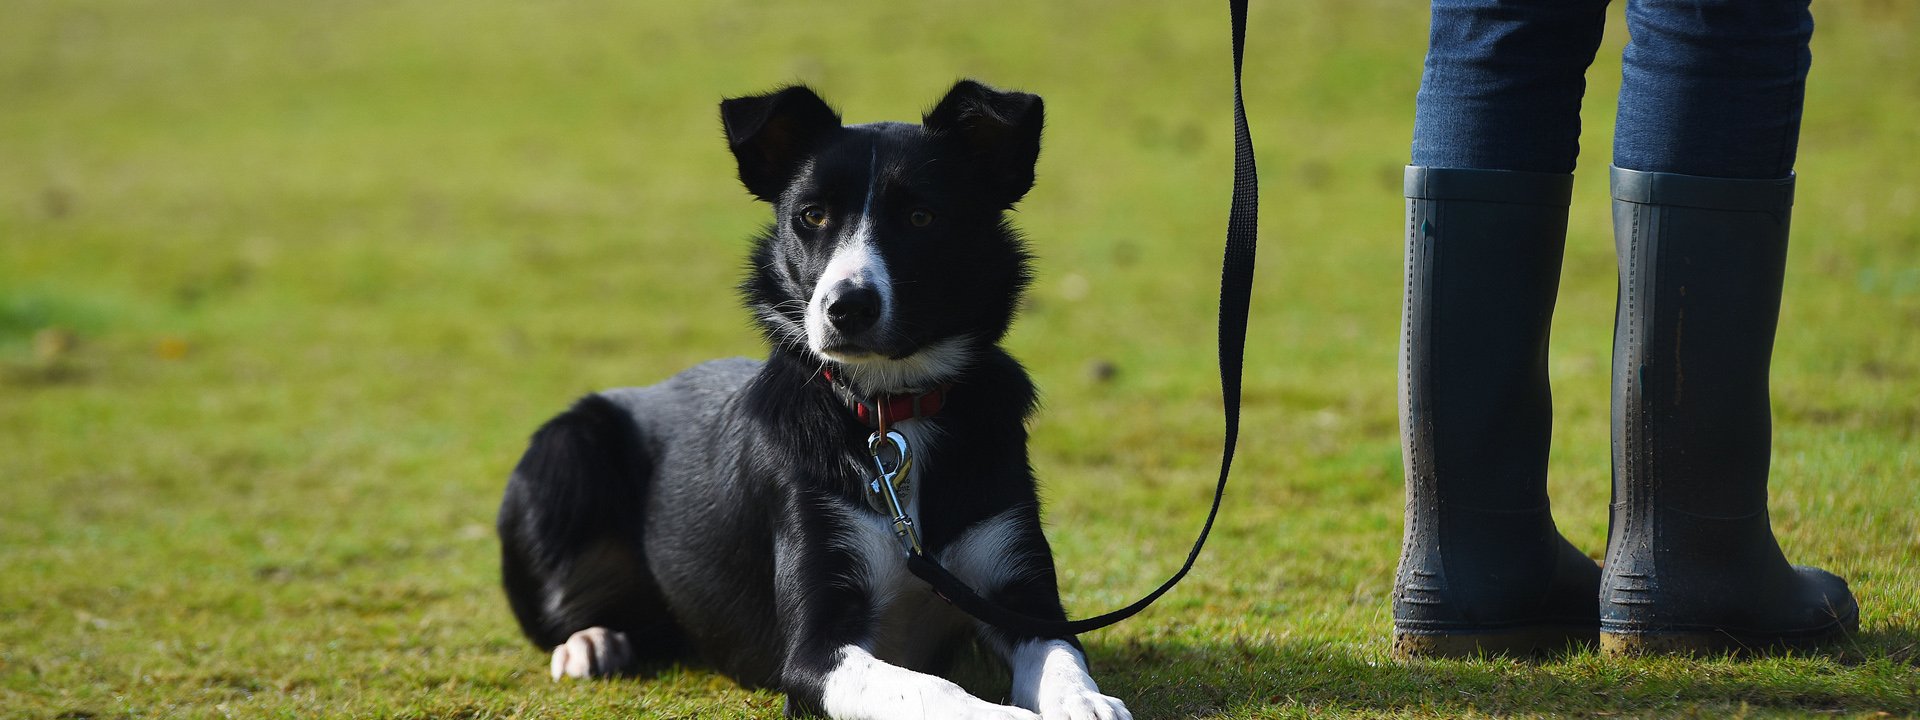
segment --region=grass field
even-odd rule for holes
[[[1128,601],[1171,572],[1203,514],[1220,435],[1211,314],[1231,155],[1225,10],[1211,3],[1014,2],[872,3],[370,2],[8,0],[0,9],[0,716],[33,718],[210,717],[777,717],[781,700],[694,669],[614,683],[550,684],[499,593],[490,515],[529,431],[580,392],[656,380],[699,359],[762,352],[729,287],[762,211],[736,184],[716,124],[715,101],[798,78],[819,87],[853,121],[914,118],[960,75],[1044,94],[1050,119],[1038,186],[1018,213],[1040,256],[1041,279],[1008,345],[1034,370],[1047,402],[1032,431],[1067,605],[1082,616]],[[1193,577],[1138,620],[1085,637],[1097,678],[1144,717],[1920,715],[1920,115],[1920,6],[1898,0],[1820,2],[1791,263],[1775,367],[1774,525],[1789,556],[1848,576],[1863,606],[1863,633],[1826,653],[1767,659],[1390,662],[1385,639],[1402,501],[1393,376],[1401,291],[1400,185],[1426,24],[1418,2],[1256,2],[1246,90],[1266,193],[1242,454],[1221,525]],[[1583,549],[1603,551],[1608,495],[1607,394],[1614,274],[1604,175],[1623,31],[1617,17],[1591,76],[1586,142],[1553,347],[1556,416],[1553,488],[1561,528]]]

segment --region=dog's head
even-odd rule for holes
[[[1028,255],[1003,215],[1032,187],[1043,119],[1041,98],[962,80],[916,125],[890,122],[843,126],[837,113],[806,86],[792,86],[768,94],[725,100],[721,105],[722,121],[744,186],[774,208],[774,221],[758,239],[742,289],[747,303],[775,347],[840,366],[859,388],[872,392],[925,388],[962,371],[980,348],[997,343],[1007,329],[1029,278]]]

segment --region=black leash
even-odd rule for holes
[[[1193,567],[1219,512],[1237,442],[1241,396],[1241,377],[1256,246],[1257,186],[1254,155],[1242,100],[1241,79],[1247,0],[1229,0],[1232,23],[1232,43],[1234,78],[1235,176],[1222,268],[1218,336],[1218,350],[1225,422],[1225,435],[1219,477],[1207,519],[1182,567],[1153,592],[1125,607],[1099,616],[1070,621],[1048,621],[1013,612],[982,597],[928,556],[910,551],[907,561],[908,569],[954,606],[985,623],[1022,634],[1049,637],[1075,635],[1107,627],[1139,613],[1175,586]]]

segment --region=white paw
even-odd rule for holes
[[[1012,695],[1017,705],[1034,709],[1046,720],[1131,720],[1131,714],[1120,700],[1100,693],[1098,686],[1087,672],[1084,657],[1074,646],[1062,640],[1037,640],[1025,643],[1014,649],[1009,658],[1013,679]]]
[[[563,644],[554,648],[550,666],[550,677],[556,681],[565,678],[583,679],[608,676],[625,669],[632,657],[631,647],[626,634],[601,627],[594,627],[576,632]]]
[[[1131,720],[1132,716],[1121,700],[1100,693],[1095,689],[1080,687],[1057,687],[1043,690],[1040,699],[1040,716],[1046,720]]]

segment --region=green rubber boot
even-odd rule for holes
[[[1771,434],[1769,367],[1781,296],[1794,180],[1735,180],[1616,169],[1612,170],[1614,224],[1620,269],[1613,372],[1613,502],[1601,607],[1601,645],[1608,654],[1655,652],[1714,653],[1806,647],[1858,629],[1858,607],[1844,580],[1821,569],[1789,566],[1772,533],[1766,508]]]
[[[1405,532],[1393,598],[1393,654],[1397,657],[1451,657],[1481,653],[1532,656],[1595,641],[1598,567],[1557,533],[1545,489],[1552,412],[1546,361],[1550,322],[1557,292],[1572,184],[1572,175],[1408,167],[1404,178],[1409,220],[1400,384],[1401,420],[1407,496]]]

